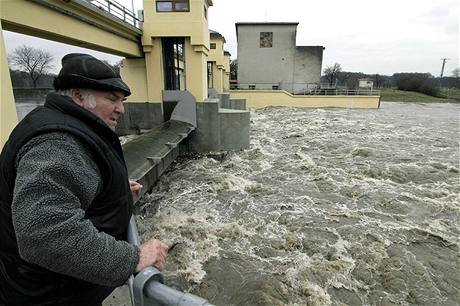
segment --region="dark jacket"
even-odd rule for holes
[[[132,211],[132,200],[126,168],[120,143],[115,133],[102,121],[90,112],[73,103],[69,98],[50,93],[44,106],[36,109],[24,118],[13,131],[0,156],[0,273],[0,301],[9,305],[98,305],[117,286],[121,285],[133,271],[138,261],[139,249],[126,243],[126,231]],[[92,171],[81,169],[65,169],[70,165],[74,165],[70,159],[78,159],[79,152],[98,167]],[[94,179],[98,186],[90,198],[81,187]],[[53,144],[58,155],[42,158],[37,152],[46,147],[52,149]],[[116,270],[118,262],[123,272],[113,276],[107,269]],[[62,152],[69,152],[69,162],[62,157]],[[28,173],[25,177],[18,169]],[[28,178],[36,176],[35,181]],[[33,165],[28,167],[22,164]]]

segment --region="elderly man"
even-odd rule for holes
[[[54,83],[57,92],[48,95],[44,107],[39,107],[26,116],[13,131],[0,156],[0,305],[100,305],[115,287],[122,285],[133,273],[149,266],[163,270],[168,247],[161,241],[151,240],[138,247],[126,242],[128,225],[132,212],[132,192],[139,192],[141,185],[129,181],[120,143],[114,131],[120,117],[124,112],[123,102],[130,93],[129,88],[112,68],[92,56],[84,54],[68,54],[62,60],[62,68]]]

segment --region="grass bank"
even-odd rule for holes
[[[457,100],[457,102],[460,102],[460,89],[458,88],[442,88],[441,90],[441,94],[447,98]]]
[[[441,103],[460,103],[460,89],[443,89],[442,94],[448,98],[438,98],[427,95],[420,93],[407,91],[403,91],[391,88],[385,88],[381,90],[381,101],[404,102],[421,102],[428,103],[432,102]]]

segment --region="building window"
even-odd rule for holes
[[[210,43],[210,49],[216,49],[216,43]]]
[[[157,12],[189,12],[190,10],[189,0],[156,0],[156,4]]]
[[[207,74],[208,84],[208,88],[213,88],[213,62],[207,62]]]
[[[273,32],[260,32],[260,48],[269,48],[273,47]]]
[[[176,37],[162,37],[163,60],[164,72],[165,90],[179,90],[187,88],[183,82],[185,81],[183,67],[185,67],[184,54],[184,38]]]

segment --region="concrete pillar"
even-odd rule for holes
[[[148,97],[147,74],[146,66],[146,62],[145,58],[127,58],[123,60],[123,64],[120,70],[121,77],[127,84],[131,90],[131,95],[127,98],[127,102],[137,103],[141,102],[145,102],[149,101]]]
[[[224,74],[224,79],[223,92],[228,92],[230,88],[230,72],[225,71]]]
[[[161,38],[145,38],[142,41],[145,54],[145,58],[125,58],[120,72],[123,79],[130,87],[132,93],[124,104],[125,106],[125,113],[122,117],[117,128],[117,133],[121,135],[136,133],[153,128],[164,122],[163,111],[162,94],[164,86],[164,79],[163,75]]]
[[[208,52],[207,48],[203,45],[192,45],[189,38],[185,38],[185,62],[186,84],[186,89],[195,97],[197,102],[204,102],[207,97],[207,58]]]
[[[151,38],[151,45],[144,45],[145,59],[146,64],[147,86],[148,102],[158,102],[162,101],[162,92],[164,88],[164,80],[162,62],[162,53],[161,38]]]
[[[223,73],[222,66],[217,64],[216,62],[213,62],[213,83],[213,87],[218,93],[222,93],[223,91]]]
[[[9,136],[12,130],[18,122],[18,118],[15,103],[9,71],[6,49],[5,48],[3,36],[1,22],[0,24],[0,67],[1,71],[0,74],[1,78],[0,80],[1,84],[0,97],[0,148],[2,148]]]

